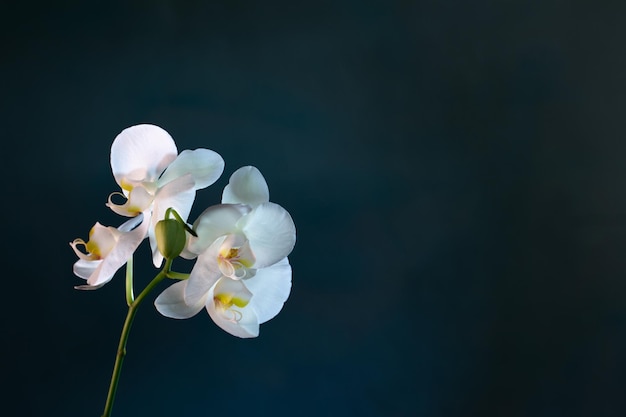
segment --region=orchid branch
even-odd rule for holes
[[[104,410],[102,417],[110,417],[124,358],[126,355],[126,346],[131,327],[136,313],[139,306],[144,299],[170,272],[172,260],[167,258],[164,267],[136,298],[130,303],[128,311],[122,330],[118,346],[117,354],[110,385]]]
[[[129,308],[134,301],[133,278],[133,256],[131,255],[127,262],[126,267],[126,301]]]

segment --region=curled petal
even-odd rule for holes
[[[116,181],[123,189],[127,186],[125,179],[132,181],[143,181],[152,182],[156,181],[170,163],[175,160],[178,153],[175,143],[169,134],[158,126],[147,124],[141,124],[124,129],[115,139],[112,145],[110,159],[112,171]]]
[[[245,235],[249,241],[250,247],[256,258],[254,268],[263,268],[271,265],[288,256],[295,246],[296,236],[296,232],[294,223],[288,212],[280,206],[274,203],[268,202],[260,205],[253,209],[250,213],[243,217],[238,221],[237,226]]]
[[[261,324],[273,318],[279,313],[290,294],[292,278],[292,270],[287,258],[284,259],[269,267],[257,270],[255,276],[245,281],[245,285],[254,295],[251,300],[249,307],[255,310],[259,323]]]
[[[204,149],[197,149],[195,150],[184,150],[178,156],[167,168],[159,180],[157,185],[162,186],[179,177],[186,175],[191,175],[195,183],[194,187],[196,190],[205,188],[209,186],[219,179],[224,169],[224,161],[220,155],[212,150]]]
[[[239,203],[248,205],[253,208],[263,203],[269,202],[269,190],[266,181],[258,169],[252,166],[241,167],[231,175],[229,183],[224,189],[222,197],[222,203]]]
[[[194,304],[190,304],[186,303],[184,296],[187,281],[179,281],[166,289],[157,297],[154,303],[157,310],[164,316],[177,319],[184,319],[189,318],[197,314],[205,306],[207,293]]]
[[[227,260],[222,260],[221,257],[218,261],[219,271],[220,269],[221,274],[227,277],[231,277],[232,278],[235,274],[235,268],[233,264],[229,261]]]
[[[77,248],[81,246],[88,252],[87,243],[82,239],[78,238],[71,242],[70,241],[70,245],[74,251],[77,256],[82,260],[89,261],[93,261],[98,259],[98,255],[92,253],[86,253]]]
[[[249,246],[249,243],[242,234],[230,234],[224,239],[218,254],[218,265],[222,274],[227,277],[238,280],[239,279],[248,278],[254,275],[254,271],[250,268],[255,264],[255,258]]]
[[[130,217],[136,216],[150,207],[153,201],[154,197],[147,189],[139,185],[128,192],[128,200],[123,204],[116,204],[111,200],[115,194],[125,198],[124,194],[117,192],[111,194],[108,199],[106,206],[116,213],[123,216]]]

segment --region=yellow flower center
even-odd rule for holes
[[[214,295],[214,300],[216,303],[216,305],[223,309],[229,309],[234,305],[241,308],[245,307],[250,301],[236,296],[236,294],[232,293],[222,293]]]
[[[254,263],[254,259],[249,259],[249,255],[247,256],[246,252],[239,247],[230,247],[226,246],[221,249],[218,256],[218,264],[222,273],[226,276],[236,279],[240,279],[250,275],[246,271],[247,268],[251,268]]]

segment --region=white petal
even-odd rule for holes
[[[225,331],[235,336],[242,338],[248,338],[257,337],[259,333],[259,323],[254,310],[248,307],[240,308],[233,306],[230,310],[223,311],[217,308],[213,296],[213,290],[211,290],[206,301],[206,308],[209,315],[217,325]]]
[[[103,258],[113,249],[117,241],[119,234],[118,230],[114,228],[103,226],[98,221],[90,231],[89,241],[86,245],[87,250]]]
[[[203,252],[219,237],[236,231],[236,224],[239,219],[250,211],[249,206],[242,205],[221,204],[209,207],[202,213],[194,223],[194,229],[198,236],[197,238],[190,238],[187,249],[192,252],[198,254]]]
[[[73,271],[75,275],[79,277],[84,279],[88,279],[102,262],[102,260],[90,260],[80,259],[74,263],[73,267]]]
[[[245,280],[245,284],[249,290],[253,293],[249,306],[255,310],[259,323],[261,324],[273,318],[279,313],[290,294],[292,278],[292,270],[287,258],[284,259],[269,267],[257,270],[255,276],[249,279]]]
[[[115,139],[112,145],[110,159],[113,174],[118,184],[123,188],[123,179],[127,178],[134,181],[156,181],[161,174],[170,163],[175,160],[178,153],[175,143],[169,134],[160,127],[147,124],[141,124],[124,129]]]
[[[96,290],[100,288],[106,284],[104,283],[101,284],[93,286],[89,285],[80,285],[74,286],[74,289],[79,290]]]
[[[178,156],[167,168],[157,183],[161,186],[179,177],[189,174],[193,177],[195,184],[194,188],[197,190],[205,188],[211,185],[220,177],[224,169],[224,161],[220,155],[212,150],[204,149],[198,149],[194,150],[184,150]]]
[[[252,166],[246,166],[239,169],[232,174],[230,178],[229,183],[224,189],[222,197],[222,203],[240,203],[249,205],[253,208],[261,204],[269,201],[269,190],[266,181],[258,169]]]
[[[195,259],[198,255],[188,249],[189,243],[191,239],[195,239],[193,236],[189,235],[187,237],[187,245],[183,250],[180,255],[182,258],[186,259],[191,260]]]
[[[157,222],[164,219],[165,213],[168,208],[173,208],[180,215],[183,220],[186,220],[189,214],[195,198],[195,191],[193,188],[194,183],[191,175],[185,175],[174,180],[168,183],[158,190],[154,200],[153,211],[152,224],[149,230],[148,234],[153,256],[153,263],[155,267],[160,267],[163,258],[157,247],[154,233],[155,227]]]
[[[240,219],[237,226],[243,232],[250,242],[250,246],[256,258],[254,268],[263,268],[272,265],[285,257],[289,255],[295,245],[296,238],[296,234],[295,226],[291,217],[285,209],[274,203],[269,202],[259,205],[248,214]]]
[[[206,300],[206,295],[195,304],[187,304],[184,298],[184,294],[187,281],[181,281],[172,285],[163,291],[156,299],[154,303],[157,310],[164,316],[177,319],[184,319],[189,318],[197,314],[205,306]]]
[[[122,233],[116,245],[97,268],[87,281],[87,284],[92,286],[104,284],[112,279],[117,270],[123,266],[132,255],[144,238],[146,237],[151,217],[149,211],[143,212],[143,222],[136,228],[129,232]]]
[[[136,216],[131,218],[118,227],[119,232],[127,232],[133,229],[138,225],[140,224],[143,219],[143,216]]]
[[[191,175],[185,175],[170,182],[158,189],[154,200],[153,215],[157,218],[154,220],[158,221],[163,219],[166,211],[169,207],[175,209],[183,220],[186,220],[191,210],[195,197],[194,182]]]
[[[217,260],[219,250],[223,242],[224,237],[218,239],[203,253],[199,255],[187,281],[187,287],[185,293],[185,299],[188,304],[194,304],[208,293],[210,289],[222,275],[219,268]]]

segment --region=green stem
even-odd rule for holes
[[[167,271],[166,274],[167,277],[171,279],[175,279],[182,280],[188,279],[190,275],[189,273],[181,273],[173,271]]]
[[[134,301],[133,280],[133,256],[131,255],[127,262],[126,267],[126,301],[128,306],[130,307]]]
[[[171,207],[166,210],[165,217],[165,219],[168,219],[170,214],[174,216],[177,221],[184,227],[186,231],[190,233],[192,236],[197,237],[197,235],[195,231],[190,227],[189,226],[172,207]]]
[[[139,306],[143,300],[168,274],[173,260],[166,260],[164,267],[129,306],[128,312],[123,327],[118,346],[117,354],[110,385],[104,410],[102,417],[110,417],[121,371],[123,361],[126,354],[126,345],[131,327],[136,313]]]

